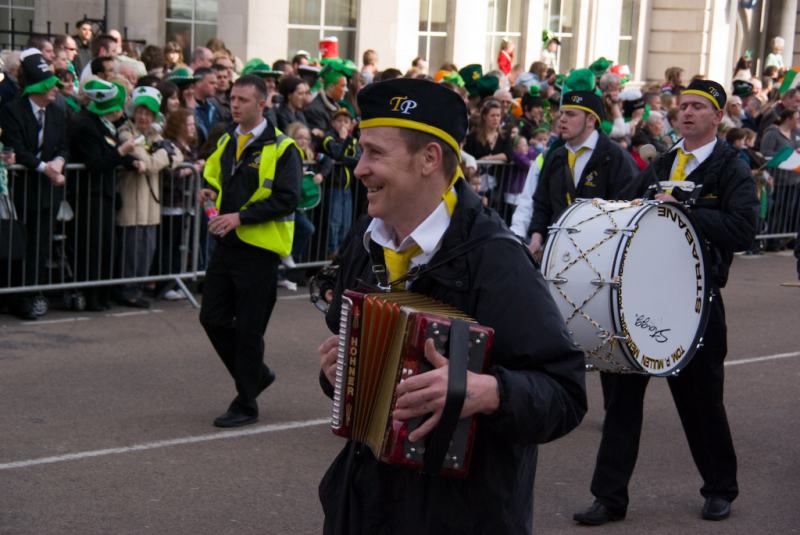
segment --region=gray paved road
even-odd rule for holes
[[[198,324],[195,311],[184,303],[160,303],[159,310],[136,315],[115,308],[110,315],[55,313],[46,316],[51,323],[23,324],[8,316],[0,316],[0,534],[302,534],[319,532],[322,518],[315,490],[321,475],[342,444],[322,422],[329,415],[329,402],[318,390],[315,347],[326,334],[319,314],[304,300],[287,295],[279,303],[267,334],[269,362],[278,372],[278,380],[261,399],[262,422],[242,433],[224,434],[209,425],[232,397],[232,386]],[[800,533],[800,416],[798,412],[800,372],[800,338],[797,333],[800,290],[777,286],[795,273],[792,257],[772,255],[758,258],[738,258],[725,296],[730,334],[726,399],[740,462],[741,496],[729,521],[713,525],[699,519],[699,481],[665,383],[654,380],[648,392],[641,454],[631,489],[632,501],[627,521],[592,531],[599,533]],[[586,533],[570,521],[573,511],[590,503],[589,485],[601,424],[599,380],[592,374],[588,379],[591,409],[581,426],[566,438],[542,448],[536,490],[536,522],[539,533]],[[789,353],[789,357],[749,362],[742,359]]]

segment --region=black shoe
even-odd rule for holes
[[[718,521],[723,520],[729,517],[731,512],[731,502],[723,498],[713,496],[706,498],[702,513],[702,518],[707,520]]]
[[[599,502],[595,501],[590,508],[582,512],[576,513],[573,516],[573,520],[584,525],[597,526],[605,524],[611,521],[617,521],[625,519],[625,512],[614,512]]]
[[[258,415],[250,415],[229,410],[222,415],[216,418],[213,423],[214,426],[222,428],[227,428],[240,427],[254,423],[258,421]]]

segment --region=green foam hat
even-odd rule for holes
[[[187,67],[181,67],[174,70],[167,76],[166,80],[171,82],[180,87],[196,82],[197,80],[190,69]]]
[[[477,95],[477,89],[476,89],[478,80],[482,77],[482,66],[478,64],[472,64],[464,67],[458,71],[461,77],[464,82],[464,86],[470,96]]]
[[[126,98],[126,91],[124,86],[116,82],[110,83],[104,80],[97,78],[92,78],[84,83],[82,91],[90,100],[87,107],[88,111],[97,115],[105,115],[105,114],[123,110],[124,105]]]
[[[339,58],[325,58],[321,59],[322,69],[320,73],[320,78],[324,87],[329,87],[337,83],[340,78],[344,77],[349,78],[356,72],[357,67],[352,61]]]
[[[596,87],[596,80],[594,72],[589,69],[573,69],[564,80],[562,88],[562,92],[565,93],[572,91],[594,91]]]
[[[128,106],[128,115],[132,117],[136,109],[141,106],[145,107],[153,113],[157,119],[160,117],[160,108],[162,100],[162,95],[156,88],[149,86],[140,86],[133,89],[131,96],[131,100]]]
[[[589,68],[594,74],[598,78],[602,76],[610,68],[614,61],[608,59],[604,57],[600,57],[591,64],[590,64]]]
[[[484,75],[478,79],[475,87],[476,93],[482,97],[492,96],[499,88],[499,80],[496,76],[490,75]]]
[[[241,75],[243,76],[252,74],[257,76],[279,78],[283,73],[280,71],[273,71],[269,65],[259,58],[253,58],[246,63],[241,71]]]
[[[458,72],[453,71],[449,72],[443,76],[441,81],[444,82],[450,83],[457,86],[461,88],[465,88],[465,83],[462,77]]]

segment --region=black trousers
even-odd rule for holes
[[[229,409],[247,414],[258,414],[257,397],[266,386],[271,373],[264,363],[264,334],[276,301],[277,283],[278,255],[265,250],[230,246],[218,241],[206,271],[200,320],[212,344],[234,381],[237,394]]]
[[[738,494],[736,457],[723,401],[724,371],[723,363],[727,352],[725,313],[722,299],[717,295],[712,303],[704,338],[704,345],[695,355],[690,363],[676,376],[667,379],[694,460],[704,482],[700,492],[703,497],[716,496],[732,501]],[[625,512],[629,501],[628,486],[637,459],[642,425],[644,395],[650,377],[645,375],[600,373],[606,399],[606,413],[601,442],[590,490],[598,501],[615,512]]]

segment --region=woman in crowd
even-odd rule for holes
[[[119,228],[120,260],[121,278],[149,276],[156,246],[157,228],[161,220],[160,200],[161,190],[160,172],[165,169],[173,168],[183,161],[183,156],[169,141],[165,141],[153,126],[160,111],[161,95],[155,88],[141,87],[136,89],[128,109],[129,120],[119,130],[120,141],[124,143],[132,139],[136,141],[133,155],[137,162],[137,171],[123,172],[118,183],[121,205],[118,210],[116,223]],[[148,308],[151,304],[142,297],[142,286],[137,284],[125,284],[118,292],[117,299],[121,304],[138,308]]]
[[[491,98],[486,100],[481,108],[480,115],[476,128],[468,134],[463,150],[478,160],[490,161],[503,163],[511,161],[512,155],[512,149],[510,139],[504,136],[501,131],[502,113],[502,104],[496,100]],[[491,200],[491,192],[497,184],[497,175],[503,172],[503,168],[496,166],[484,167],[480,169],[482,182],[481,191]]]
[[[180,45],[174,41],[168,41],[164,49],[164,60],[163,71],[164,75],[167,75],[176,69],[181,67],[185,67],[185,64],[183,56],[183,51]]]
[[[760,144],[760,150],[764,157],[770,158],[786,147],[798,148],[798,142],[800,142],[800,133],[797,132],[798,122],[798,112],[793,109],[785,109],[780,114],[774,125],[768,127],[765,131]]]
[[[122,118],[126,95],[124,86],[97,79],[90,79],[83,87],[83,93],[90,100],[86,110],[74,116],[70,122],[68,131],[72,161],[86,165],[86,172],[75,175],[70,200],[75,213],[74,228],[72,238],[76,261],[76,281],[105,281],[112,279],[113,239],[116,185],[117,169],[122,166],[131,171],[138,165],[132,154],[136,143],[131,138],[124,143],[119,143],[117,129],[114,125]],[[110,308],[110,286],[99,286],[85,290],[87,311],[103,311]]]
[[[176,170],[166,170],[163,175],[161,202],[161,223],[158,228],[157,253],[153,268],[156,274],[181,273],[183,261],[188,257],[191,231],[191,216],[193,212],[195,182],[202,171],[204,160],[197,160],[197,135],[194,115],[189,109],[179,108],[168,115],[162,136],[172,143],[176,150],[182,154],[184,164]],[[168,300],[185,299],[186,295],[171,282],[157,284],[157,294]]]
[[[178,86],[171,82],[167,81],[162,81],[157,88],[162,96],[160,108],[160,112],[167,120],[171,114],[181,108],[181,102],[179,96],[179,90]]]
[[[307,122],[303,110],[307,104],[310,93],[309,87],[301,78],[293,76],[286,76],[281,79],[278,89],[283,99],[276,112],[277,118],[277,125],[280,130],[286,132],[290,124],[296,122],[307,125]]]

